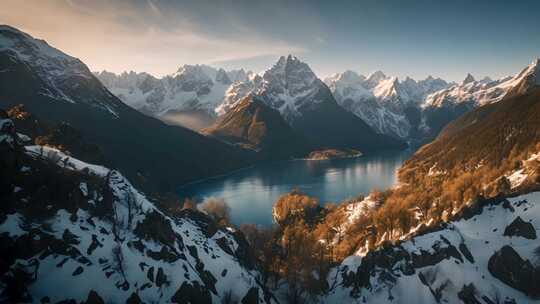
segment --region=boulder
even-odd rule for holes
[[[140,298],[137,293],[133,292],[128,299],[127,298],[126,304],[138,304],[143,303],[141,299]]]
[[[458,298],[466,304],[480,304],[483,303],[479,301],[475,295],[476,294],[476,290],[475,286],[471,283],[472,284],[464,285],[463,288],[458,293]]]
[[[520,255],[510,246],[506,245],[492,255],[489,260],[488,265],[488,270],[495,278],[512,287],[523,292],[527,295],[532,297],[536,297],[540,296],[540,274],[540,269],[535,269],[530,261],[522,259]]]
[[[257,304],[259,299],[259,289],[256,287],[251,287],[241,301],[242,304]]]
[[[189,282],[183,282],[181,286],[173,296],[171,299],[172,303],[186,304],[191,303],[212,304],[212,298],[209,290],[195,281],[192,286]]]
[[[96,291],[92,290],[91,290],[88,295],[86,302],[83,303],[88,304],[105,304],[104,300],[102,299]]]
[[[516,236],[520,236],[528,239],[532,239],[533,240],[537,238],[536,232],[534,227],[531,223],[523,221],[519,215],[511,224],[506,227],[504,232],[504,236],[509,236],[511,237]]]

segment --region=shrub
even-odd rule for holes
[[[313,223],[320,209],[317,199],[308,196],[296,190],[293,191],[280,197],[274,205],[273,208],[273,216],[275,221],[280,225],[285,225],[288,223],[301,219],[309,223]]]
[[[198,205],[199,209],[204,212],[212,218],[218,225],[223,226],[231,226],[230,219],[230,207],[225,203],[224,199],[212,198],[208,198],[202,203]]]

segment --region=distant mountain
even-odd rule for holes
[[[426,97],[423,106],[423,125],[426,131],[434,136],[448,123],[465,113],[477,107],[484,105],[498,102],[522,84],[523,80],[533,75],[538,74],[539,65],[538,58],[518,74],[493,81],[489,79],[475,80],[473,76],[469,74],[463,81],[448,88],[434,93]]]
[[[408,77],[401,82],[395,77],[389,77],[380,71],[373,73],[367,77],[348,71],[326,78],[325,82],[329,87],[340,105],[364,120],[373,128],[379,132],[412,141],[425,142],[437,136],[441,129],[453,120],[479,106],[499,101],[525,77],[537,68],[538,63],[537,60],[518,74],[493,81],[488,77],[478,81],[469,73],[461,83],[449,83],[439,78],[436,79],[430,76],[424,80],[416,81]]]
[[[0,107],[9,108],[22,103],[27,110],[42,119],[54,123],[65,122],[79,130],[87,140],[99,146],[102,150],[106,159],[111,161],[113,165],[136,182],[143,184],[150,189],[170,190],[184,182],[222,173],[251,163],[253,159],[252,153],[240,149],[203,136],[183,128],[169,126],[153,118],[147,116],[127,106],[104,87],[81,61],[65,54],[45,43],[9,26],[0,26],[0,98]]]
[[[371,151],[404,147],[403,143],[384,135],[377,134],[361,119],[353,115],[338,105],[329,89],[313,72],[308,65],[293,56],[281,56],[276,63],[261,76],[252,77],[249,82],[232,87],[227,93],[228,97],[218,108],[218,113],[225,113],[234,107],[247,94],[252,94],[268,106],[279,111],[292,128],[320,148],[356,148],[362,151]]]
[[[328,85],[337,101],[344,108],[361,118],[379,133],[390,135],[399,138],[408,139],[413,131],[418,126],[420,113],[419,106],[428,94],[444,88],[449,85],[445,80],[429,77],[418,82],[408,77],[402,82],[395,77],[389,77],[379,70],[366,77],[351,71],[347,71],[332,76],[325,79],[325,83]]]
[[[441,132],[436,140],[420,149],[404,166],[404,170],[409,170],[430,167],[432,171],[438,171],[442,172],[460,169],[467,170],[480,164],[484,166],[490,165],[503,169],[502,163],[506,163],[521,154],[536,154],[540,140],[540,69],[537,60],[515,77],[512,83],[500,99],[492,98],[485,104],[467,113],[447,125]],[[515,169],[511,164],[507,164],[509,169]]]
[[[171,111],[186,111],[201,110],[212,116],[215,116],[214,110],[223,100],[226,91],[233,83],[245,81],[251,73],[240,70],[227,71],[204,65],[184,65],[175,73],[159,79],[145,73],[125,72],[119,75],[105,71],[94,73],[109,90],[127,104],[141,112],[159,117]]]
[[[305,157],[310,150],[311,146],[305,138],[295,132],[282,117],[278,111],[271,108],[265,104],[256,97],[249,95],[239,102],[230,110],[220,117],[213,126],[204,130],[204,133],[221,139],[228,142],[241,145],[245,147],[259,151],[266,158],[280,159],[294,157]]]

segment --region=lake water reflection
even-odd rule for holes
[[[317,161],[299,160],[268,163],[237,171],[228,175],[206,180],[181,187],[178,191],[181,198],[194,197],[201,199],[212,197],[223,198],[231,208],[232,220],[234,224],[253,223],[264,225],[270,225],[272,221],[271,213],[272,205],[279,196],[297,187],[305,193],[318,198],[321,204],[328,202],[339,202],[345,199],[368,193],[372,189],[384,189],[396,184],[396,172],[402,163],[412,154],[411,150],[401,152],[389,152],[377,155],[354,158]]]

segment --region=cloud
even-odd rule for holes
[[[289,53],[300,53],[306,51],[303,46],[267,37],[246,27],[236,29],[227,35],[221,35],[208,31],[177,11],[171,11],[163,8],[157,3],[151,0],[146,0],[142,6],[130,1],[110,1],[98,0],[89,2],[73,0],[27,1],[6,0],[2,3],[4,8],[0,13],[0,22],[15,26],[37,38],[44,39],[52,45],[71,55],[79,58],[89,65],[92,70],[108,70],[119,72],[127,70],[144,71],[160,76],[174,72],[180,65],[188,63],[210,63]]]

